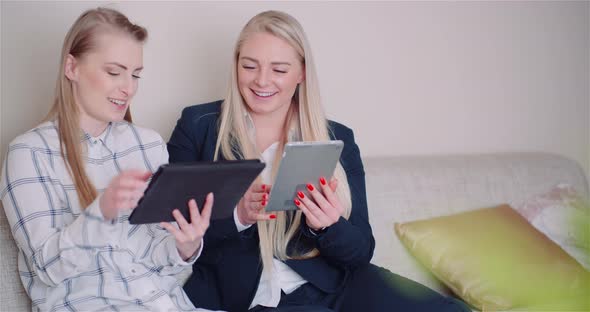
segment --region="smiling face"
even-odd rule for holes
[[[239,89],[242,96],[252,114],[265,115],[269,114],[281,116],[285,116],[292,101],[297,85],[305,79],[304,67],[296,51],[287,41],[267,33],[260,32],[249,35],[243,43],[239,51],[237,72]]]
[[[80,125],[83,130],[95,136],[101,133],[110,122],[123,120],[126,112],[137,90],[139,75],[143,67],[143,48],[142,44],[130,36],[122,33],[114,32],[106,32],[96,36],[95,47],[91,51],[77,58],[69,55],[66,64],[65,72],[67,77],[72,83],[74,99],[80,111]]]

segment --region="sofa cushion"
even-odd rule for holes
[[[392,234],[392,223],[397,222],[408,222],[464,212],[483,207],[490,207],[505,203],[519,203],[536,194],[542,193],[558,183],[567,183],[576,188],[581,196],[590,198],[585,174],[578,164],[571,160],[560,156],[541,153],[508,153],[504,154],[398,156],[364,157],[369,218],[376,242],[376,246],[372,263],[387,268],[393,272],[418,282],[444,294],[449,294],[450,290],[412,257],[399,239]]]
[[[590,234],[588,231],[590,216],[590,203],[579,195],[576,189],[571,185],[564,183],[560,183],[549,190],[540,194],[535,195],[521,203],[512,206],[522,215],[537,229],[561,247],[571,256],[575,259],[588,270],[590,270]]]
[[[590,290],[590,273],[552,241],[533,227],[520,215],[508,205],[501,205],[496,207],[478,210],[447,216],[412,222],[395,224],[396,232],[404,244],[417,259],[455,293],[471,305],[483,310],[524,309],[534,307],[539,310],[545,306],[551,309],[590,309],[587,295]]]
[[[31,311],[31,303],[29,298],[24,289],[18,273],[17,264],[17,257],[18,251],[10,230],[10,227],[7,220],[1,202],[0,205],[0,279],[1,283],[0,292],[1,311]]]

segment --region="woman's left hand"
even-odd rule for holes
[[[330,226],[338,221],[344,212],[344,208],[335,192],[338,182],[334,177],[328,184],[324,177],[319,178],[320,184],[320,190],[311,184],[307,184],[307,188],[311,196],[311,198],[307,196],[302,192],[298,192],[297,198],[294,199],[295,204],[305,214],[308,227],[315,231],[318,231]]]
[[[210,219],[213,203],[213,193],[209,193],[206,197],[203,209],[200,213],[195,199],[191,199],[188,203],[190,215],[191,223],[189,223],[178,209],[173,210],[173,215],[179,227],[178,229],[173,225],[171,223],[161,222],[160,225],[173,235],[176,241],[176,246],[181,257],[185,261],[191,258],[197,251],[200,247],[202,239],[210,223]]]

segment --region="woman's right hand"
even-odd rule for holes
[[[120,210],[131,209],[135,208],[142,197],[147,186],[147,181],[152,174],[150,171],[136,170],[127,170],[122,172],[112,179],[108,186],[99,199],[99,206],[105,219],[110,220],[117,218]]]
[[[264,208],[268,202],[271,185],[253,183],[249,188],[239,202],[237,206],[237,213],[240,223],[244,225],[250,225],[262,220],[267,220],[276,218],[276,215],[271,213],[264,213]]]

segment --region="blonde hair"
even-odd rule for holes
[[[83,133],[79,125],[79,110],[74,98],[72,83],[65,75],[65,65],[69,54],[78,59],[96,48],[96,40],[97,34],[112,31],[127,34],[142,44],[147,39],[147,29],[131,23],[126,16],[116,10],[105,8],[96,8],[84,12],[73,24],[65,37],[61,53],[60,66],[56,84],[55,96],[51,110],[45,119],[57,121],[58,132],[60,140],[61,154],[65,161],[70,175],[74,181],[81,209],[83,209],[92,203],[97,196],[96,189],[86,174],[81,141]],[[128,108],[124,118],[127,122],[131,122],[131,115]]]
[[[230,79],[226,96],[222,104],[218,136],[215,152],[215,160],[219,155],[219,151],[227,159],[251,159],[260,157],[248,134],[246,121],[244,117],[247,111],[246,106],[238,88],[237,79],[237,67],[241,47],[250,35],[257,33],[267,33],[282,39],[289,43],[296,51],[305,70],[305,80],[298,86],[288,111],[275,159],[272,176],[274,179],[284,144],[290,139],[288,135],[291,128],[297,129],[300,134],[299,139],[303,141],[323,141],[330,140],[327,120],[321,106],[318,80],[308,41],[302,27],[296,19],[286,13],[275,11],[266,11],[255,16],[244,26],[235,45],[232,63]],[[304,254],[287,255],[287,246],[299,227],[301,218],[301,211],[296,212],[278,212],[275,220],[258,222],[261,256],[264,269],[267,270],[272,267],[273,256],[281,260],[310,258],[319,255],[319,251],[314,249]],[[338,164],[334,175],[339,181],[336,193],[345,207],[344,218],[350,217],[351,199],[349,186],[342,166]]]

